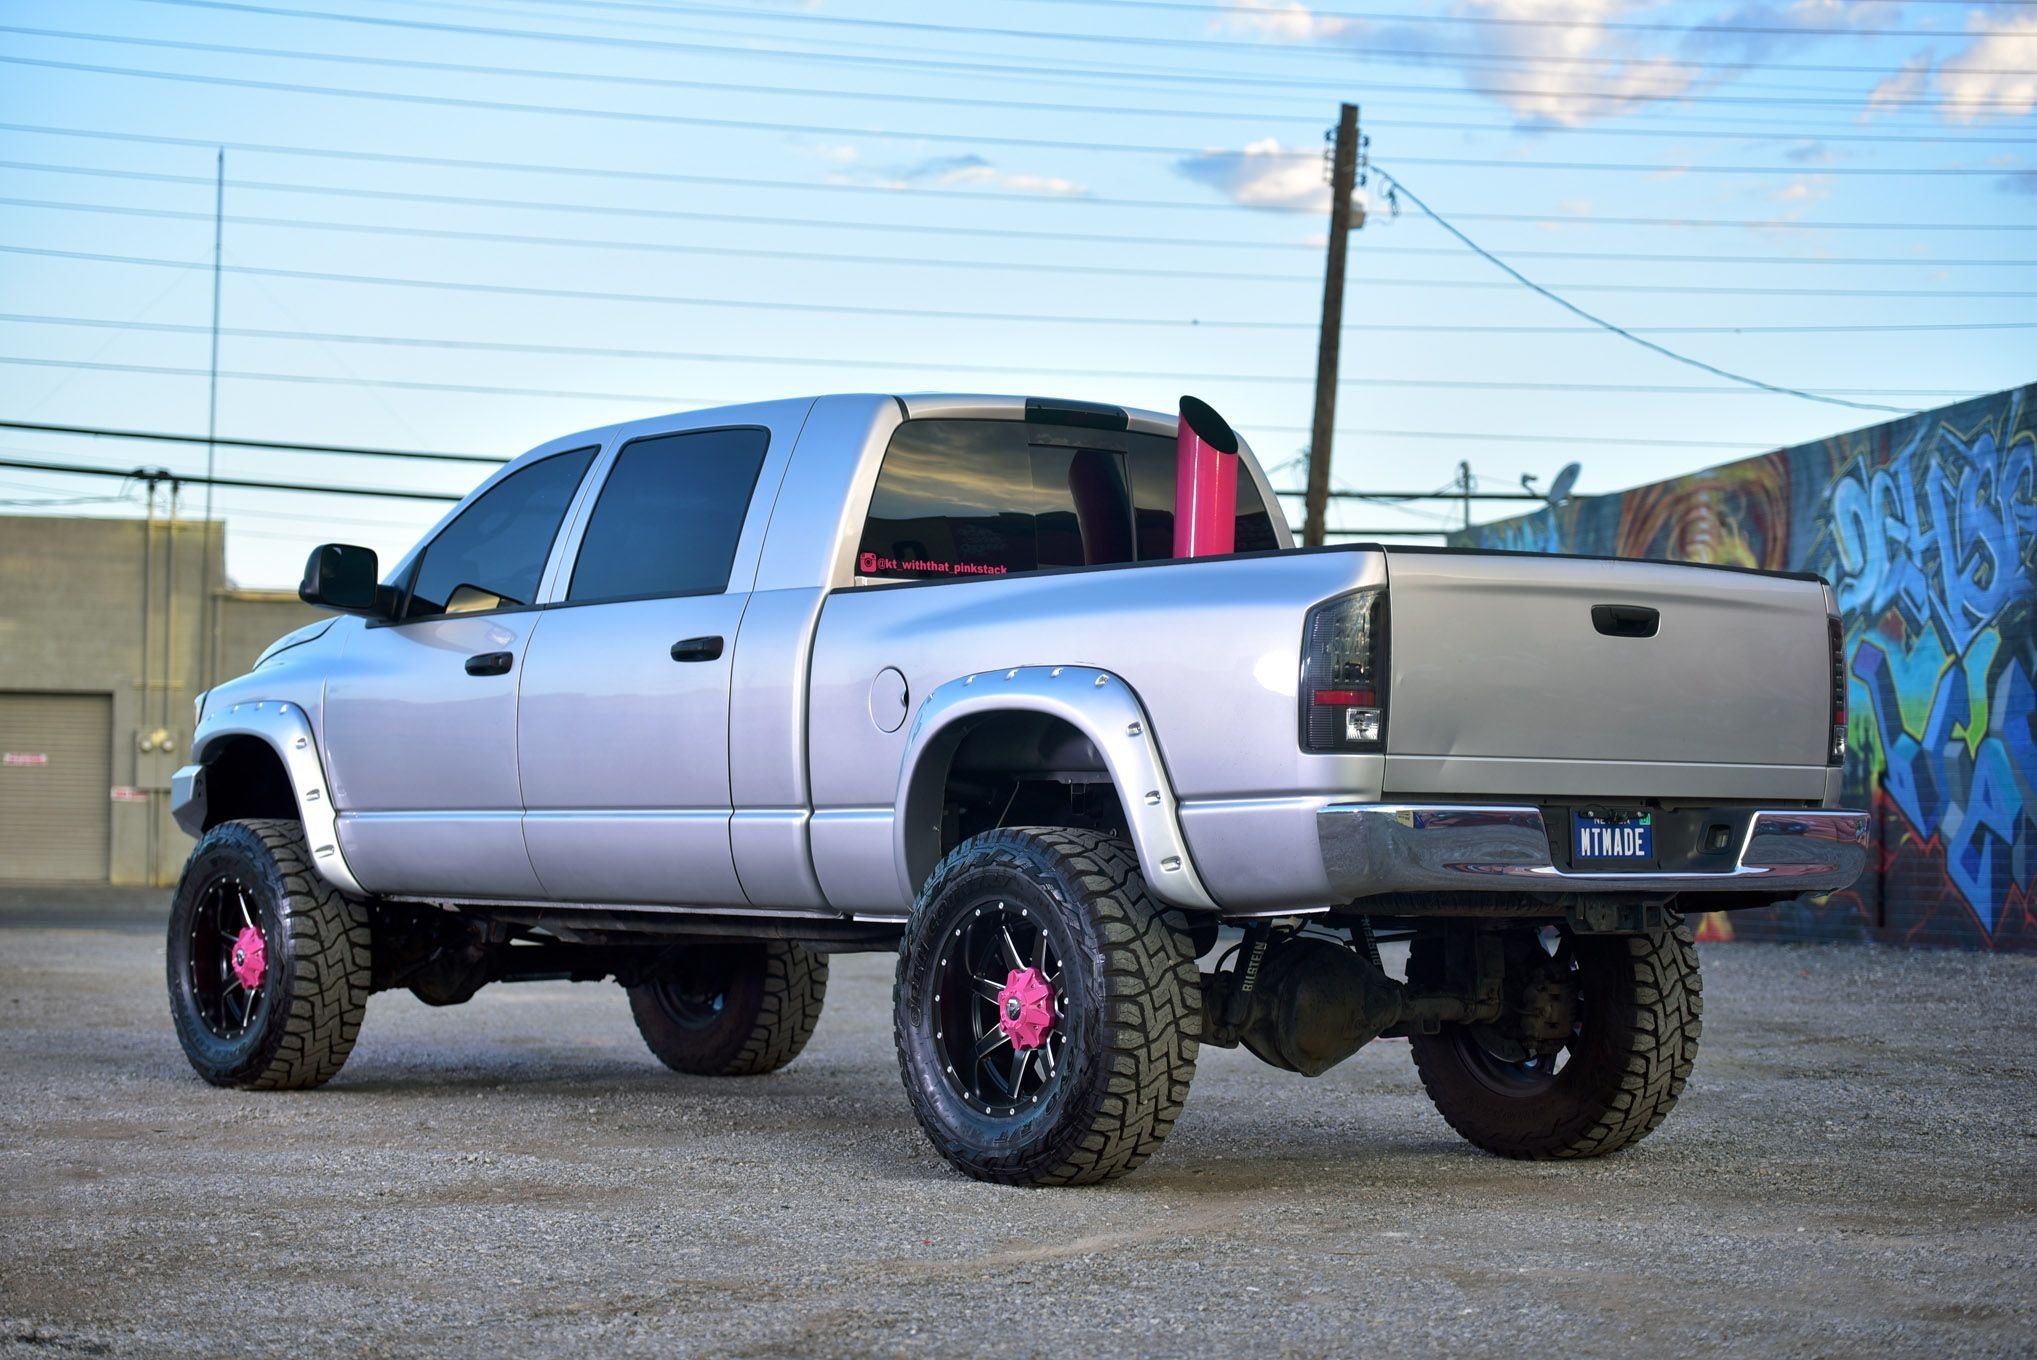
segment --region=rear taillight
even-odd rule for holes
[[[1372,589],[1354,593],[1311,610],[1305,623],[1299,699],[1302,743],[1306,750],[1327,752],[1377,750],[1383,748],[1387,705],[1386,642],[1387,614],[1385,589]]]
[[[1827,765],[1836,767],[1844,765],[1847,743],[1847,689],[1846,658],[1842,620],[1836,615],[1828,617],[1830,672],[1830,730]]]

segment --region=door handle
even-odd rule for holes
[[[513,666],[514,654],[506,651],[479,654],[469,657],[465,662],[465,669],[468,674],[474,676],[495,676],[509,673]]]
[[[723,636],[716,635],[685,639],[674,643],[669,651],[673,661],[682,662],[711,661],[721,658],[724,648]]]
[[[1651,607],[1630,605],[1601,604],[1592,607],[1591,616],[1595,629],[1603,635],[1630,638],[1650,638],[1656,635],[1659,625],[1659,611]]]

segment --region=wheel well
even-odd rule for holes
[[[923,808],[915,809],[914,821],[924,826],[938,820],[938,837],[921,840],[927,862],[910,865],[915,876],[922,881],[942,855],[970,836],[1004,825],[1066,826],[1126,834],[1129,825],[1105,760],[1093,742],[1070,722],[1033,710],[990,713],[959,724],[926,759],[939,770],[923,769],[914,786],[931,794]]]
[[[205,760],[206,830],[228,821],[250,818],[302,819],[283,761],[265,741],[251,735],[225,738],[209,750]]]

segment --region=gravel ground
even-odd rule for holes
[[[155,903],[94,912],[94,929],[61,928],[17,894],[0,916],[0,1355],[1002,1354],[1947,1355],[2037,1355],[2036,958],[1914,953],[1864,946],[1721,945],[1706,949],[1706,1034],[1697,1070],[1677,1114],[1646,1143],[1597,1163],[1513,1165],[1461,1145],[1426,1103],[1401,1043],[1380,1043],[1314,1082],[1270,1069],[1242,1052],[1206,1049],[1187,1112],[1161,1156],[1123,1182],[1090,1190],[1028,1191],[976,1185],[947,1170],[909,1119],[888,1036],[889,958],[838,957],[827,1014],[805,1055],[771,1078],[715,1081],[671,1076],[646,1053],[613,986],[501,985],[457,1010],[431,1010],[405,994],[378,995],[347,1070],[318,1093],[246,1094],[208,1089],[186,1068],[165,1015]]]

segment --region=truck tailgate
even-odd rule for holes
[[[1386,793],[1573,798],[1638,795],[1666,798],[1819,800],[1825,794],[1832,694],[1826,592],[1814,579],[1645,562],[1389,549],[1391,682],[1387,728]]]

